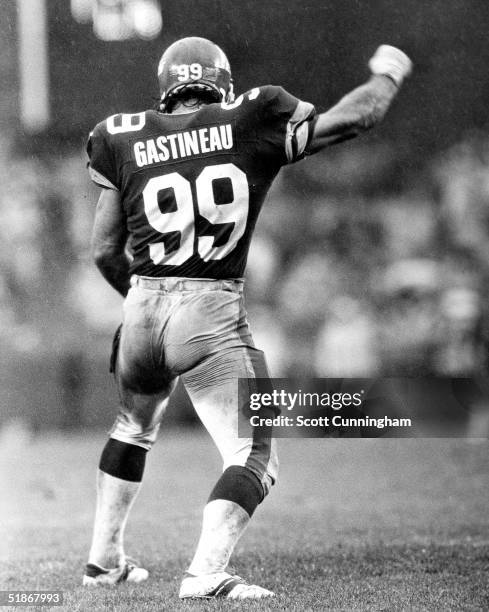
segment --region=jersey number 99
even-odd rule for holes
[[[226,228],[225,241],[219,239],[217,246],[214,235],[200,235],[195,242],[196,228],[192,187],[191,182],[177,172],[151,178],[143,191],[144,208],[148,221],[153,228],[163,235],[162,241],[150,244],[150,257],[156,265],[181,265],[196,253],[205,261],[219,260],[228,255],[234,248],[245,231],[249,207],[249,188],[246,174],[232,163],[206,166],[195,180],[196,208],[199,215],[212,225],[221,225]],[[232,197],[225,203],[216,203],[213,182],[225,178],[232,188]],[[174,197],[174,205],[170,212],[162,212],[158,202],[158,194],[164,190],[172,190]],[[165,235],[172,240],[164,240]]]

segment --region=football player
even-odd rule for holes
[[[267,378],[268,374],[264,354],[253,344],[243,303],[243,278],[250,241],[264,198],[280,168],[335,143],[349,139],[379,123],[411,69],[411,61],[400,49],[381,45],[370,61],[371,78],[324,114],[316,114],[313,104],[299,100],[279,86],[259,86],[236,97],[229,63],[222,49],[204,38],[190,37],[175,42],[164,53],[157,69],[161,96],[157,109],[112,116],[97,125],[88,139],[89,173],[102,190],[96,212],[92,238],[93,257],[104,278],[125,298],[121,332],[114,345],[113,361],[121,408],[100,459],[97,488],[97,504],[92,544],[83,582],[86,586],[145,581],[149,573],[125,557],[122,533],[141,482],[147,453],[157,437],[158,428],[178,376],[182,378],[195,409],[219,449],[224,467],[204,509],[200,540],[180,588],[180,598],[206,598],[255,599],[274,595],[271,591],[226,572],[230,556],[254,512],[276,482],[278,463],[274,439],[255,436],[238,403],[237,379]]]

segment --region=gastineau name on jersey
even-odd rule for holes
[[[135,142],[133,148],[136,163],[138,167],[142,167],[153,164],[220,151],[232,149],[234,145],[231,123],[222,125],[205,127],[160,136]]]

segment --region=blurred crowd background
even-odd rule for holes
[[[202,35],[222,45],[230,59],[238,92],[265,83],[279,84],[323,111],[369,75],[365,65],[379,43],[398,45],[414,58],[415,72],[382,126],[373,133],[283,169],[261,214],[249,258],[246,296],[251,325],[257,345],[265,350],[273,376],[484,376],[489,335],[489,133],[488,129],[489,51],[484,41],[489,21],[489,4],[484,0],[451,0],[388,2],[273,0],[265,3],[188,0],[154,2],[161,14],[160,30],[121,40],[102,40],[89,16],[83,21],[73,8],[83,1],[47,0],[50,117],[41,130],[25,126],[19,113],[19,34],[16,2],[8,3],[0,44],[0,70],[2,77],[0,132],[0,416],[27,418],[33,426],[86,427],[111,423],[118,400],[107,370],[111,339],[121,317],[121,299],[103,280],[89,258],[89,241],[98,189],[88,181],[84,145],[90,128],[113,112],[135,112],[152,106],[157,95],[156,67],[163,48],[181,36]],[[173,402],[173,418],[182,418],[189,410],[181,390]],[[122,0],[104,0],[109,9]]]

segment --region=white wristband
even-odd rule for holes
[[[373,75],[386,75],[393,79],[396,84],[400,86],[405,78],[410,75],[412,68],[412,63],[408,56],[403,52],[395,47],[387,45],[381,45],[370,60],[368,65]]]

